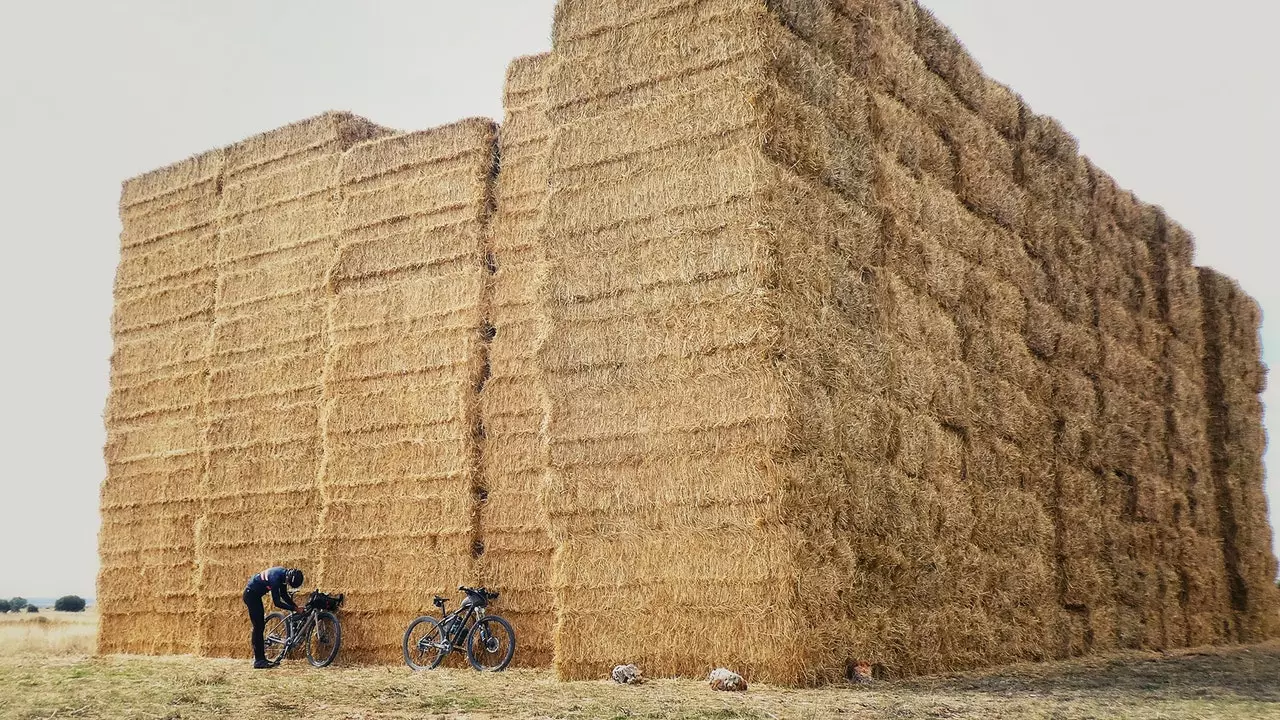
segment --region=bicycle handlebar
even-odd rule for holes
[[[489,591],[485,588],[472,588],[464,586],[459,586],[458,590],[466,593],[480,595],[488,599],[497,599],[500,593]]]

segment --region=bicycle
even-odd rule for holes
[[[454,650],[464,647],[468,661],[475,670],[482,672],[498,672],[506,669],[513,658],[516,646],[516,635],[510,623],[504,618],[485,612],[489,601],[497,599],[499,594],[483,588],[470,588],[460,585],[459,590],[467,594],[457,611],[445,614],[446,599],[436,595],[432,603],[441,610],[440,619],[425,614],[411,622],[404,634],[402,646],[405,663],[414,670],[429,670],[438,667],[447,655]]]
[[[326,667],[335,660],[341,645],[341,626],[336,613],[346,599],[344,593],[333,596],[314,590],[301,612],[292,613],[273,612],[265,618],[266,627],[264,635],[267,660],[276,666],[300,645],[305,645],[305,654],[309,663],[316,668]]]

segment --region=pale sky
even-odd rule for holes
[[[328,109],[346,109],[393,128],[423,129],[473,115],[500,118],[502,80],[510,58],[548,49],[553,0],[375,0],[343,3],[330,0],[224,0],[216,3],[104,0],[0,1],[0,214],[6,270],[0,289],[0,597],[94,593],[98,488],[104,473],[102,411],[108,390],[109,326],[119,230],[117,207],[121,179]],[[1210,13],[1203,4],[1145,0],[925,0],[994,76],[1017,89],[1038,112],[1058,116],[1096,162],[1147,201],[1160,204],[1198,236],[1198,259],[1238,278],[1268,311],[1280,308],[1272,242],[1278,185],[1270,171],[1280,164],[1280,104],[1270,30],[1280,24],[1280,5],[1264,1],[1219,3]],[[1280,515],[1280,483],[1270,482],[1273,524]],[[1268,348],[1280,348],[1277,325],[1263,334]]]

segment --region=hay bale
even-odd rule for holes
[[[218,655],[243,653],[241,643],[231,643],[230,627],[241,625],[243,610],[233,605],[244,579],[273,561],[298,563],[316,576],[315,540],[322,509],[318,484],[323,454],[322,370],[328,346],[327,274],[336,257],[339,173],[342,152],[360,139],[385,132],[367,121],[347,114],[329,113],[249,138],[226,149],[217,221],[217,283],[209,341],[211,350],[204,437],[206,505],[197,528],[200,573],[200,653]],[[290,506],[296,518],[287,534],[264,533],[259,526],[262,509]]]
[[[476,561],[480,581],[502,593],[502,611],[519,626],[520,648],[516,664],[543,668],[551,664],[554,646],[555,600],[551,577],[551,556],[555,546],[545,526],[540,498],[542,478],[545,473],[545,439],[541,431],[546,404],[538,375],[537,353],[545,328],[539,281],[543,274],[544,254],[537,232],[537,211],[547,180],[546,152],[549,144],[549,125],[545,118],[545,93],[551,56],[541,55],[515,60],[508,71],[506,93],[507,118],[499,137],[502,166],[494,191],[495,213],[490,224],[490,246],[496,271],[491,277],[489,321],[494,333],[488,349],[489,377],[479,395],[479,419],[486,431],[482,443],[479,485],[485,494],[479,509],[484,552]]]
[[[201,458],[205,388],[215,286],[212,281],[216,249],[213,230],[224,158],[222,151],[212,151],[125,182],[121,193],[121,260],[117,274],[113,324],[112,387],[105,412],[107,473],[102,490],[101,569],[98,580],[99,604],[106,620],[98,641],[101,652],[162,653],[195,651],[195,637],[180,631],[195,620],[197,557],[194,539],[202,492]]]
[[[1216,495],[1228,590],[1237,638],[1246,641],[1276,636],[1278,593],[1273,583],[1277,563],[1271,549],[1262,485],[1264,474],[1261,458],[1266,444],[1261,422],[1262,407],[1257,395],[1264,387],[1265,367],[1262,363],[1258,332],[1261,316],[1258,306],[1234,281],[1208,268],[1200,268],[1199,279],[1204,309],[1206,398],[1210,405],[1209,429],[1212,457],[1212,472]]]
[[[443,128],[382,138],[355,146],[342,157],[340,176],[342,202],[335,266],[328,288],[327,362],[324,377],[325,410],[321,422],[325,451],[319,481],[323,499],[317,531],[320,581],[335,591],[352,590],[354,601],[369,598],[343,639],[353,658],[392,663],[400,652],[396,637],[389,629],[426,605],[423,599],[477,581],[473,549],[486,541],[478,519],[480,416],[475,392],[486,373],[488,339],[481,330],[490,314],[487,228],[496,158],[496,127],[485,120],[466,120]],[[418,549],[425,543],[434,547],[432,561],[424,564]],[[405,253],[405,234],[414,238],[413,246],[425,252]]]

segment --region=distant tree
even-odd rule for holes
[[[85,610],[86,602],[83,598],[75,595],[69,595],[58,598],[55,602],[54,610],[64,612],[81,612]]]
[[[12,610],[12,606],[10,601],[6,599],[0,599],[0,614],[4,613],[8,613]]]
[[[26,607],[26,612],[31,613],[39,613],[39,608],[32,604],[28,604]]]
[[[10,599],[11,612],[20,612],[25,609],[29,602],[24,598],[20,596],[16,596]]]

